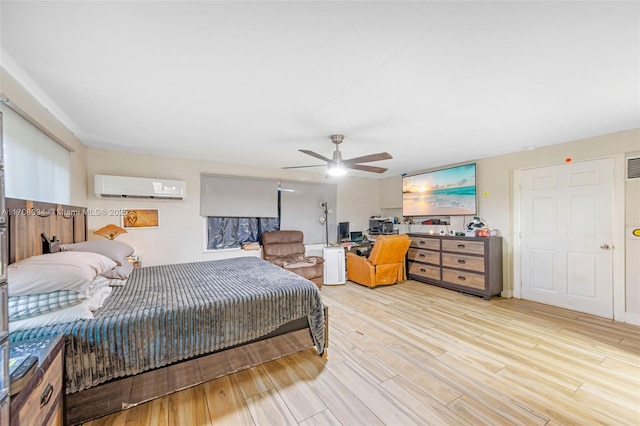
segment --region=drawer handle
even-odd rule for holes
[[[41,395],[40,402],[40,407],[42,407],[48,404],[53,393],[53,386],[49,383],[48,383]]]
[[[464,244],[458,244],[457,247],[462,249],[466,247],[465,246]]]
[[[420,272],[426,273],[426,269],[424,268],[420,268]]]
[[[421,253],[420,252],[419,257],[423,258],[426,257],[425,254]]]
[[[420,244],[424,245],[425,243],[425,241],[419,241],[419,245]]]
[[[464,264],[467,262],[463,259],[458,259],[458,263],[460,264]]]
[[[466,277],[462,276],[458,276],[458,279],[462,281],[465,281],[466,279]]]

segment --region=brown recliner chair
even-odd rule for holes
[[[262,234],[263,254],[263,258],[268,261],[295,273],[314,282],[319,289],[323,284],[323,279],[324,259],[319,256],[305,256],[304,236],[302,231],[288,230],[266,232]]]
[[[347,276],[348,280],[373,288],[379,285],[390,285],[406,279],[405,262],[405,257],[411,242],[410,238],[405,234],[398,235],[382,235],[377,237],[373,248],[368,257],[363,257],[351,252],[347,252]]]

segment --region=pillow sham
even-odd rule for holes
[[[85,242],[61,245],[61,251],[70,251],[91,252],[103,255],[115,261],[118,266],[127,263],[126,258],[134,253],[134,248],[123,242],[112,240],[96,240]]]
[[[126,261],[121,265],[116,266],[113,268],[102,273],[101,275],[107,278],[113,279],[126,280],[129,276],[133,270],[133,262]]]
[[[9,321],[28,318],[64,308],[81,303],[86,298],[80,293],[67,290],[62,290],[46,293],[36,294],[20,296],[8,297],[8,311]]]
[[[116,266],[115,262],[107,257],[100,254],[88,252],[58,252],[27,258],[9,265],[7,269],[8,277],[8,296],[19,296],[45,293],[62,290],[66,290],[84,293],[88,287],[98,275]]]
[[[87,288],[84,293],[66,290],[62,290],[45,293],[8,297],[8,314],[10,320],[15,320],[28,318],[71,306],[78,304],[94,295],[101,289],[108,286],[115,286],[122,285],[119,280],[114,280],[98,275]]]
[[[107,286],[98,291],[96,294],[78,304],[44,314],[20,320],[9,321],[9,331],[11,332],[59,324],[68,323],[80,320],[89,319],[94,319],[93,312],[102,307],[107,297],[111,294],[112,288]]]

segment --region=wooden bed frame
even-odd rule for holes
[[[234,372],[314,347],[314,343],[306,320],[298,320],[283,326],[263,338],[237,346],[135,375],[113,380],[91,388],[64,396],[65,424],[77,424],[113,413]],[[51,238],[55,235],[62,244],[85,241],[87,236],[86,209],[81,207],[59,205],[7,198],[5,202],[8,213],[8,229],[9,263],[43,253],[41,236],[43,232]],[[325,306],[325,345],[324,356],[326,356],[328,344],[328,310]]]

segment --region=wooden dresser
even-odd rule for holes
[[[501,294],[503,286],[502,263],[502,237],[462,237],[421,234],[408,234],[412,241],[407,256],[407,264],[408,278],[483,297],[488,300],[492,296]]]
[[[64,340],[59,337],[46,337],[11,344],[11,356],[18,356],[28,354],[34,354],[38,356],[38,367],[23,389],[11,398],[10,408],[11,426],[20,426],[24,425],[37,426],[43,425],[52,426],[58,426],[63,424],[63,407],[62,403],[63,385]]]

